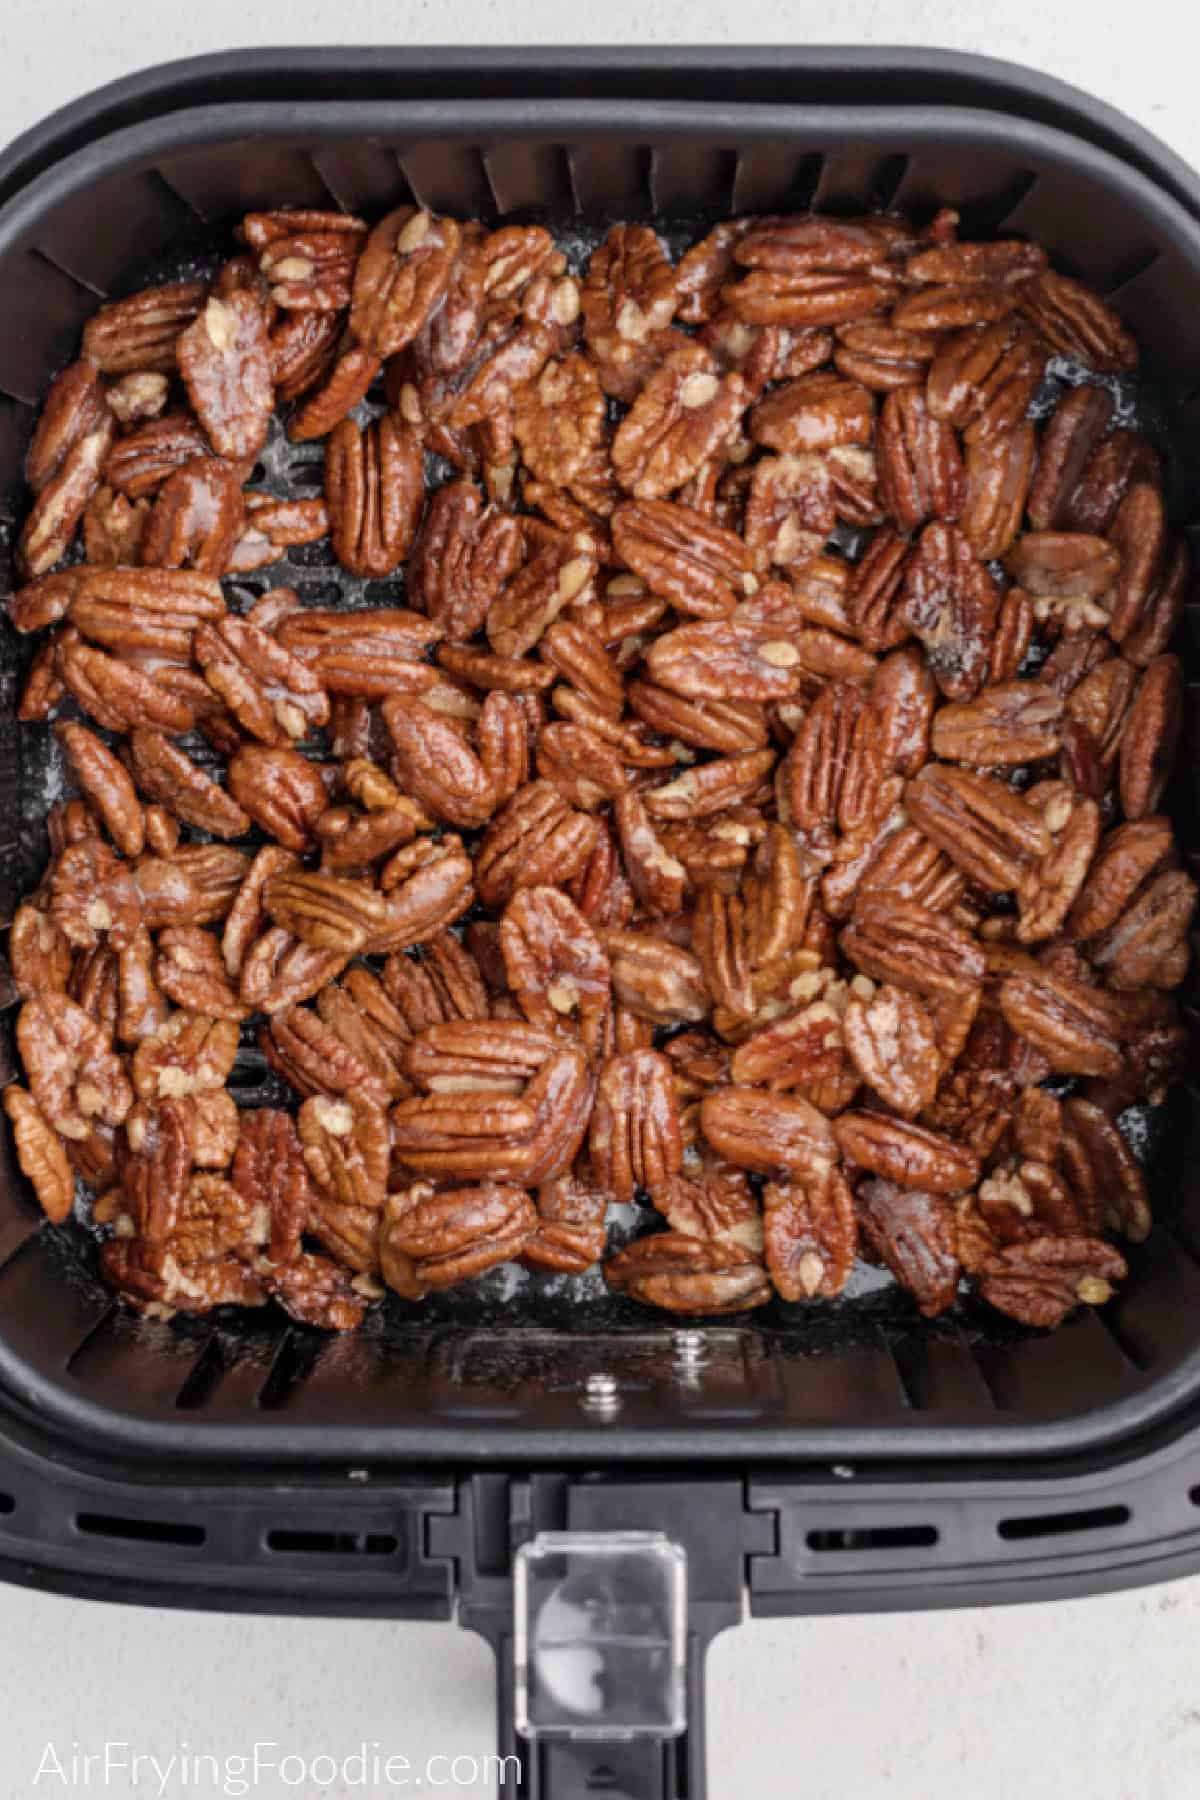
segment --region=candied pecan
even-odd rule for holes
[[[412,551],[407,573],[408,590],[413,600],[450,639],[465,641],[481,628],[495,598],[521,564],[522,534],[519,520],[493,506],[485,506],[477,489],[468,481],[449,483],[434,495]]]
[[[738,423],[745,403],[743,382],[736,373],[720,377],[708,350],[693,342],[667,355],[648,380],[615,433],[612,446],[613,467],[620,485],[640,500],[660,499],[681,487],[711,455],[724,445]]]
[[[592,254],[579,296],[585,332],[589,344],[606,360],[622,347],[640,345],[670,323],[675,309],[677,290],[677,273],[667,259],[657,235],[646,226],[616,224]]]
[[[1137,345],[1112,309],[1086,287],[1071,278],[1047,269],[1020,289],[1019,308],[1040,335],[1058,353],[1077,359],[1100,373],[1122,373],[1135,369],[1138,361]]]
[[[265,441],[273,404],[273,390],[265,318],[254,296],[237,290],[223,298],[211,297],[198,317],[180,333],[176,343],[178,366],[197,416],[217,454],[234,460],[256,456]]]
[[[365,221],[340,212],[280,210],[246,215],[239,230],[243,238],[259,254],[257,267],[270,285],[272,300],[284,309],[336,312],[348,306],[353,269],[368,229]]]
[[[16,567],[23,576],[33,578],[45,574],[68,552],[91,498],[100,486],[101,472],[113,438],[114,424],[111,414],[104,412],[97,422],[76,439],[65,452],[59,466],[41,487],[16,541]]]
[[[264,743],[277,744],[305,738],[313,726],[328,722],[329,706],[320,675],[251,620],[228,616],[213,626],[204,623],[194,634],[193,651],[207,683],[240,726]]]
[[[353,574],[379,578],[390,574],[407,555],[413,543],[424,498],[424,459],[419,440],[412,429],[386,414],[363,429],[347,417],[331,432],[326,451],[324,481],[333,545],[340,563]]]
[[[247,854],[227,846],[199,844],[181,847],[166,857],[145,856],[136,866],[134,873],[145,925],[152,930],[164,925],[205,924],[225,919],[251,861]]]
[[[1178,657],[1165,653],[1149,663],[1141,677],[1126,718],[1120,749],[1120,798],[1127,820],[1139,820],[1154,812],[1165,787],[1183,721],[1183,688],[1182,667]]]
[[[941,339],[937,333],[909,331],[870,321],[843,325],[837,328],[833,360],[840,373],[874,391],[886,394],[894,389],[923,382],[930,362],[940,349]]]
[[[1060,1163],[1085,1218],[1084,1230],[1113,1229],[1133,1242],[1142,1242],[1149,1233],[1151,1222],[1146,1177],[1117,1125],[1096,1103],[1076,1095],[1065,1102],[1063,1109],[1063,1132],[1058,1151]]]
[[[921,995],[959,995],[979,986],[986,972],[983,951],[970,935],[950,919],[914,901],[881,895],[862,898],[856,905],[851,923],[842,932],[839,940],[846,957],[868,976]]]
[[[897,277],[888,266],[889,230],[886,220],[849,221],[797,216],[785,219],[757,221],[735,246],[734,261],[752,272],[721,289],[721,299],[748,323],[805,327],[851,323],[884,311],[891,299]]]
[[[1187,965],[1187,934],[1197,907],[1197,884],[1184,871],[1165,871],[1151,880],[1112,925],[1090,945],[1090,958],[1114,989],[1132,991],[1146,987],[1174,987],[1181,981]]]
[[[935,756],[984,768],[1015,766],[1051,757],[1059,747],[1064,702],[1055,691],[1034,681],[1013,681],[990,686],[974,700],[942,707],[933,719],[931,745]]]
[[[130,426],[158,416],[166,407],[169,394],[169,383],[165,374],[160,371],[137,370],[123,376],[109,386],[106,396],[109,408],[121,425]]]
[[[285,1003],[272,1013],[269,1026],[259,1033],[259,1045],[270,1066],[302,1095],[343,1096],[358,1093],[384,1106],[394,1086],[398,1094],[410,1092],[407,1081],[396,1078],[395,1063],[390,1064],[392,1081],[383,1081],[363,1052],[362,1033],[354,1034],[347,1030],[347,1017],[354,1012],[353,1006],[331,1006],[325,997],[333,988],[322,988],[320,1016],[298,1004]],[[403,1041],[396,1046],[397,1061],[403,1049]]]
[[[395,747],[397,777],[421,805],[437,817],[464,828],[481,826],[495,810],[495,790],[482,763],[453,727],[420,702],[394,697],[383,702],[383,716]]]
[[[202,430],[189,412],[170,412],[148,421],[114,443],[104,463],[103,479],[108,486],[131,501],[142,499],[156,492],[172,472],[191,461],[211,454],[211,448]]]
[[[609,961],[589,924],[565,893],[551,886],[525,887],[508,903],[501,926],[501,944],[508,984],[529,1021],[551,1031],[561,1019],[577,1018],[581,1037],[590,1054],[599,1055],[611,1002],[611,974]]]
[[[243,532],[245,513],[239,476],[229,464],[214,457],[196,457],[178,466],[161,485],[139,537],[139,560],[147,565],[171,569],[189,567],[206,575],[220,576],[230,568],[234,549]]]
[[[537,1218],[530,1196],[518,1188],[492,1183],[471,1188],[451,1188],[436,1192],[430,1184],[422,1183],[389,1197],[381,1242],[382,1265],[390,1284],[403,1293],[448,1287],[522,1254],[536,1228]]]
[[[694,1022],[706,1017],[711,1004],[700,963],[691,953],[650,933],[636,930],[610,929],[601,933],[601,942],[610,959],[614,992],[617,1000],[638,1015],[659,1024]]]
[[[302,852],[310,847],[317,820],[328,804],[328,790],[317,768],[295,750],[245,744],[229,762],[227,777],[229,793],[248,815],[287,849]]]
[[[419,1032],[406,1049],[404,1063],[405,1071],[423,1092],[441,1094],[482,1092],[520,1094],[528,1081],[554,1053],[560,1041],[554,1021],[546,1027],[520,1021],[482,1018],[477,1020],[454,1019],[430,1024]]]
[[[966,491],[959,516],[961,527],[980,561],[998,560],[1010,549],[1020,529],[1036,455],[1036,429],[1030,421],[969,446],[966,459]]]
[[[597,1180],[620,1202],[630,1202],[638,1188],[654,1190],[677,1175],[683,1162],[677,1099],[669,1062],[657,1052],[647,1049],[609,1058],[601,1071],[590,1125],[589,1150],[591,1165]]]
[[[1086,878],[1100,839],[1102,824],[1100,810],[1095,801],[1078,796],[1066,783],[1045,782],[1030,791],[1029,797],[1053,836],[1052,846],[1018,896],[1020,919],[1016,934],[1020,943],[1041,942],[1054,936],[1061,928]]]
[[[1114,1295],[1114,1284],[1127,1274],[1127,1264],[1116,1250],[1099,1238],[1081,1236],[1044,1236],[1011,1245],[990,1257],[976,1277],[979,1293],[990,1305],[1027,1325],[1046,1328],[1059,1325],[1077,1304],[1102,1305]]]
[[[593,1266],[603,1255],[607,1236],[606,1219],[609,1197],[605,1191],[571,1175],[562,1175],[540,1185],[536,1197],[537,1220],[533,1234],[522,1246],[520,1257],[525,1266],[579,1275]]]
[[[55,731],[78,783],[102,820],[117,847],[126,857],[137,857],[144,847],[144,820],[132,782],[119,761],[101,740],[81,725],[64,722],[55,727]]]
[[[360,1093],[333,1100],[320,1093],[305,1101],[298,1114],[298,1129],[306,1167],[314,1184],[344,1205],[380,1209],[385,1201],[389,1154],[387,1119],[382,1109]]]
[[[979,1162],[972,1152],[946,1136],[911,1122],[864,1111],[843,1113],[832,1122],[835,1140],[847,1161],[881,1176],[902,1187],[919,1189],[932,1194],[957,1194],[974,1185],[979,1177]]]
[[[637,1301],[677,1313],[711,1315],[741,1312],[768,1302],[773,1290],[761,1262],[729,1239],[703,1239],[677,1232],[663,1232],[635,1240],[606,1261],[604,1271],[609,1286]]]
[[[358,343],[380,359],[394,356],[416,337],[445,293],[461,240],[461,231],[456,222],[407,205],[388,214],[369,234],[355,266],[350,324]]]
[[[253,1209],[265,1209],[268,1234],[267,1254],[274,1264],[291,1263],[299,1256],[301,1237],[307,1225],[314,1196],[295,1123],[289,1113],[270,1109],[260,1109],[241,1114],[240,1131],[230,1173],[233,1186]]]
[[[323,873],[288,870],[271,875],[262,891],[262,906],[268,918],[314,949],[334,951],[349,957],[371,944],[384,927],[388,909],[384,897],[365,883]]]
[[[560,612],[588,588],[597,570],[590,540],[585,534],[572,537],[532,520],[525,526],[526,560],[489,607],[485,626],[490,646],[500,656],[516,658],[533,649]]]
[[[724,1162],[709,1150],[689,1144],[684,1150],[680,1172],[651,1188],[651,1198],[673,1231],[704,1239],[727,1239],[756,1254],[763,1250],[763,1221],[761,1211],[745,1172]]]
[[[929,411],[920,388],[906,386],[889,395],[882,406],[876,440],[880,497],[884,508],[901,530],[912,531],[931,518],[950,520],[958,518],[967,497],[966,475],[952,428]]]
[[[307,397],[292,415],[288,424],[288,436],[294,442],[304,442],[325,436],[363,400],[381,368],[381,359],[362,344],[353,344],[328,365],[322,348],[314,359],[305,362],[286,384],[289,392],[305,393]],[[321,378],[320,385],[309,391],[311,382]]]
[[[89,836],[64,848],[58,855],[50,879],[50,911],[61,932],[75,948],[92,949],[102,938],[117,949],[128,943],[142,921],[143,909],[138,890],[127,866],[98,838]]]
[[[719,1089],[705,1097],[701,1105],[701,1128],[706,1139],[719,1154],[738,1166],[768,1174],[784,1170],[815,1173],[834,1164],[838,1150],[829,1122],[818,1109],[797,1096],[763,1092],[756,1088],[734,1085]]]
[[[1018,889],[1030,865],[1047,855],[1051,848],[1050,833],[1033,806],[997,778],[967,770],[928,764],[905,788],[905,807],[914,824],[973,881],[994,892]]]
[[[1041,969],[1012,973],[1002,981],[998,995],[1000,1008],[1012,1030],[1032,1044],[1058,1073],[1113,1077],[1121,1068],[1118,1018],[1111,1001],[1098,990]]]
[[[605,401],[594,367],[584,356],[574,353],[562,359],[549,361],[538,377],[518,390],[514,410],[514,429],[526,467],[541,480],[558,485],[569,483],[587,461],[590,453],[599,443],[605,417]]]
[[[475,880],[486,906],[503,907],[519,888],[546,885],[550,880],[565,881],[579,870],[594,845],[597,827],[586,815],[571,810],[550,783],[541,780],[528,783],[499,811],[488,826],[476,858]]]
[[[1126,496],[1133,486],[1144,483],[1156,488],[1162,484],[1162,464],[1158,454],[1139,431],[1118,428],[1094,447],[1076,484],[1066,496],[1056,523],[1064,529],[1107,535]]]
[[[1106,388],[1085,384],[1069,389],[1059,402],[1042,435],[1035,474],[1029,492],[1027,509],[1030,523],[1035,531],[1069,528],[1090,530],[1098,528],[1071,514],[1072,497],[1095,449],[1109,428],[1113,414],[1113,397]]]
[[[16,909],[10,929],[8,944],[8,961],[16,993],[27,1000],[40,992],[65,992],[70,973],[72,957],[71,945],[65,933],[51,914],[30,902],[24,902]]]
[[[915,1300],[924,1317],[934,1317],[955,1302],[960,1272],[955,1214],[943,1195],[911,1185],[901,1185],[887,1177],[864,1180],[856,1190],[857,1215],[865,1240]]]
[[[74,1176],[60,1138],[33,1097],[24,1088],[10,1084],[3,1092],[4,1109],[12,1126],[14,1146],[20,1168],[31,1184],[39,1204],[52,1223],[61,1224],[72,1214],[75,1188]]]
[[[174,374],[176,366],[176,344],[182,330],[197,316],[209,293],[206,280],[187,280],[141,290],[124,300],[103,305],[85,325],[82,340],[84,357],[104,374],[113,375],[147,371]]]
[[[291,1318],[302,1324],[328,1330],[351,1331],[360,1327],[366,1311],[366,1300],[355,1287],[349,1270],[328,1258],[312,1253],[302,1253],[293,1260],[273,1267],[265,1279],[267,1290]]]
[[[149,520],[150,502],[147,498],[132,502],[108,485],[101,485],[93,493],[84,511],[82,522],[85,562],[94,566],[136,565],[140,560],[142,539]]]
[[[131,1072],[134,1090],[141,1099],[179,1098],[222,1087],[237,1055],[238,1033],[235,1019],[213,1019],[197,1013],[177,1012],[164,1022],[156,1033],[141,1040],[134,1051]]]
[[[62,994],[43,992],[24,1002],[16,1026],[17,1045],[34,1100],[54,1129],[64,1138],[85,1140],[96,1123],[114,1126],[121,1124],[132,1103],[132,1093],[119,1058],[112,1053],[104,1033],[82,1008]]]
[[[853,1194],[840,1171],[832,1170],[807,1177],[800,1173],[785,1183],[768,1182],[763,1193],[763,1233],[766,1263],[775,1289],[782,1299],[792,1301],[835,1297],[844,1289],[855,1260],[858,1233]]]
[[[242,1019],[247,1011],[233,992],[217,940],[211,933],[194,926],[178,926],[161,931],[158,940],[154,973],[157,984],[177,1006],[215,1018]]]
[[[1181,538],[1167,548],[1161,574],[1144,607],[1139,621],[1122,643],[1124,657],[1141,669],[1146,667],[1164,651],[1171,642],[1183,611],[1192,571],[1191,557],[1185,542]]]
[[[184,821],[221,838],[240,838],[250,827],[250,818],[243,808],[189,757],[160,732],[137,728],[130,733],[126,748],[128,764],[138,789],[147,797],[169,807]]]
[[[719,619],[730,613],[753,581],[749,550],[740,537],[708,521],[688,507],[662,499],[628,501],[617,507],[612,516],[613,545],[619,557],[652,591],[671,603],[679,612],[703,619]]]
[[[871,394],[857,383],[828,372],[817,372],[779,386],[757,403],[750,414],[749,429],[754,441],[781,452],[793,453],[828,450],[841,445],[869,444],[874,426],[874,406]]]
[[[372,950],[379,953],[394,951],[419,942],[441,932],[469,909],[475,899],[472,865],[457,837],[445,836],[437,843],[425,838],[395,853],[382,873],[381,884],[387,894],[386,917],[382,928],[372,941]],[[420,859],[406,863],[417,852]]]
[[[991,637],[995,626],[1000,597],[995,582],[985,567],[975,559],[965,534],[955,525],[936,520],[926,526],[906,567],[900,617],[924,646],[932,673],[942,693],[949,699],[967,699],[978,690],[985,678]]]
[[[400,608],[379,608],[347,613],[302,607],[283,616],[275,634],[279,645],[308,665],[317,684],[332,694],[346,694],[379,700],[396,693],[418,693],[434,685],[437,673],[419,660],[441,633],[418,614]]]
[[[864,1081],[895,1111],[905,1118],[913,1118],[931,1102],[942,1072],[934,1019],[921,1000],[909,991],[887,984],[868,998],[850,997],[841,1027],[847,1053]]]
[[[329,515],[324,499],[316,497],[293,500],[278,500],[269,494],[246,490],[243,494],[245,524],[229,555],[226,572],[233,574],[249,573],[276,562],[288,548],[317,542],[329,533]]]

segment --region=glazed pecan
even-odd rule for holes
[[[966,456],[966,492],[958,520],[976,556],[982,561],[998,560],[1010,549],[1021,527],[1037,451],[1036,429],[1030,421],[971,445]]]
[[[889,232],[886,220],[847,221],[801,216],[757,222],[740,240],[734,250],[735,261],[751,272],[720,290],[723,300],[747,323],[804,327],[847,324],[883,312],[892,298],[896,277],[888,266]]]
[[[683,1162],[677,1099],[670,1065],[662,1055],[650,1049],[610,1058],[601,1070],[589,1131],[590,1164],[597,1181],[620,1202],[631,1202],[638,1188],[654,1191],[678,1174]]]
[[[230,761],[228,769],[228,791],[251,819],[287,848],[301,853],[310,847],[316,824],[328,803],[328,790],[317,768],[297,751],[246,744]]]
[[[768,1182],[763,1191],[763,1233],[766,1264],[776,1291],[786,1302],[836,1297],[845,1286],[855,1260],[858,1234],[853,1195],[840,1171],[832,1170],[804,1176],[801,1172],[785,1183]]]
[[[389,1197],[379,1250],[387,1284],[409,1299],[429,1290],[449,1287],[523,1254],[535,1231],[538,1219],[529,1195],[521,1189],[496,1183],[435,1191],[431,1185],[422,1183]]]
[[[243,535],[245,510],[238,473],[227,463],[214,457],[198,457],[181,464],[162,484],[138,537],[139,558],[146,565],[172,569],[190,567],[203,574],[221,576],[234,565],[234,549]]]
[[[59,993],[42,993],[25,1002],[17,1019],[16,1041],[32,1095],[45,1118],[64,1139],[86,1140],[94,1124],[121,1125],[134,1098],[120,1061],[111,1051],[102,1031],[82,1008]]]
[[[1114,1295],[1116,1283],[1127,1275],[1127,1265],[1118,1252],[1100,1238],[1081,1236],[1034,1238],[999,1251],[987,1260],[977,1278],[979,1293],[990,1305],[1027,1325],[1044,1328],[1056,1326],[1079,1304],[1102,1305]]]
[[[180,926],[163,930],[158,937],[154,976],[159,987],[178,1007],[214,1018],[242,1019],[247,1012],[232,989],[217,940],[212,934],[197,926]]]
[[[711,455],[724,445],[738,423],[745,403],[743,381],[738,374],[720,376],[709,353],[699,344],[690,344],[667,355],[652,374],[613,436],[612,465],[621,486],[641,501],[661,498],[679,489]]]
[[[936,521],[926,526],[906,567],[901,618],[924,645],[930,668],[942,693],[949,699],[965,699],[976,692],[985,678],[991,636],[995,626],[999,601],[997,586],[986,568],[976,561],[966,535],[955,525]]]
[[[496,597],[521,564],[523,539],[520,520],[494,506],[485,506],[477,488],[467,481],[448,483],[433,496],[413,549],[407,573],[408,590],[414,604],[421,607],[450,640],[467,640],[481,628]]]
[[[1183,684],[1181,663],[1175,655],[1165,654],[1154,659],[1143,672],[1126,718],[1120,751],[1120,800],[1127,819],[1137,820],[1155,812],[1168,778],[1182,724],[1183,710]]]
[[[323,476],[333,545],[340,563],[353,574],[377,578],[388,576],[411,551],[424,499],[424,457],[419,438],[412,429],[386,414],[363,429],[348,417],[336,425],[328,440]]]
[[[16,911],[9,931],[8,950],[9,966],[17,993],[23,1000],[44,992],[65,992],[71,970],[72,956],[71,943],[53,915],[26,901]]]
[[[130,372],[175,373],[177,341],[183,329],[195,319],[208,295],[208,283],[202,280],[189,280],[141,290],[128,298],[101,307],[83,329],[83,350],[86,360],[106,375],[123,375]]]
[[[1064,705],[1059,694],[1035,681],[1013,681],[990,686],[974,700],[942,707],[933,721],[931,746],[936,757],[987,768],[1016,766],[1050,757],[1058,750]]]
[[[1117,826],[1104,838],[1070,917],[1071,931],[1080,938],[1090,938],[1111,928],[1144,882],[1169,863],[1173,853],[1173,837],[1168,819],[1161,817],[1151,817]]]
[[[177,1099],[222,1087],[233,1065],[238,1046],[237,1020],[181,1011],[171,1015],[155,1033],[138,1043],[130,1069],[135,1093],[142,1099]]]
[[[118,849],[127,857],[140,856],[145,840],[143,815],[132,782],[122,765],[102,741],[81,725],[64,722],[56,726],[56,735],[63,747],[75,778],[107,829]]]
[[[53,1126],[32,1096],[18,1085],[8,1085],[3,1092],[4,1108],[12,1127],[14,1145],[21,1170],[33,1187],[39,1205],[52,1223],[61,1224],[70,1216],[74,1204],[75,1180],[60,1137],[61,1125]]]
[[[1000,892],[1019,888],[1029,867],[1051,851],[1050,833],[1034,807],[993,776],[930,764],[905,788],[905,807],[916,826],[972,880],[991,891]]]
[[[700,962],[689,952],[650,933],[635,930],[611,929],[601,932],[601,942],[609,957],[615,996],[625,1007],[659,1025],[703,1020],[711,1004]]]
[[[257,301],[247,292],[233,292],[224,298],[210,297],[198,317],[180,333],[176,343],[178,366],[197,416],[217,454],[234,460],[255,457],[265,441],[274,400],[265,319]]]
[[[944,1195],[883,1177],[861,1181],[856,1191],[857,1214],[865,1241],[912,1294],[923,1316],[932,1317],[952,1306],[956,1297],[960,1272],[955,1215]]]
[[[304,1160],[312,1182],[344,1205],[378,1210],[384,1205],[389,1157],[388,1127],[384,1111],[363,1095],[353,1094],[335,1100],[319,1094],[305,1101],[300,1109],[297,1124]]]
[[[932,1101],[942,1072],[940,1049],[934,1018],[920,998],[902,988],[885,984],[869,997],[851,996],[841,1025],[846,1051],[864,1081],[901,1117],[912,1119]]]
[[[547,885],[522,888],[508,904],[501,924],[500,937],[507,982],[528,1020],[549,1030],[565,1019],[576,1022],[585,1047],[592,1056],[601,1054],[611,1002],[611,972],[609,960],[589,924],[565,893]]]
[[[866,975],[918,994],[959,995],[979,986],[986,972],[983,953],[977,942],[953,921],[919,903],[880,895],[859,900],[850,923],[841,933],[840,944],[846,956]]]
[[[811,1174],[833,1166],[838,1150],[829,1122],[818,1109],[797,1096],[762,1092],[756,1088],[734,1085],[717,1090],[706,1097],[701,1106],[701,1128],[706,1139],[719,1154],[737,1166],[772,1175],[782,1170]]]
[[[756,1258],[726,1239],[702,1239],[682,1233],[664,1232],[636,1240],[608,1259],[603,1268],[608,1286],[642,1303],[677,1313],[711,1315],[741,1312],[768,1302],[773,1292],[765,1270]]]
[[[369,234],[354,272],[350,326],[360,346],[380,359],[395,355],[417,335],[445,292],[462,235],[456,222],[405,205],[388,214]]]
[[[139,791],[148,798],[171,808],[180,819],[220,838],[240,838],[250,827],[250,817],[241,806],[186,754],[160,732],[137,728],[130,733],[126,747],[127,764]]]
[[[1097,989],[1039,968],[1007,975],[999,989],[999,1006],[1012,1030],[1032,1044],[1058,1073],[1106,1076],[1116,1076],[1121,1066],[1119,1019],[1111,1001]]]
[[[913,531],[931,518],[950,520],[959,518],[967,498],[967,478],[953,429],[930,411],[920,388],[907,385],[888,395],[881,410],[877,438],[879,490],[883,507],[902,531]]]
[[[661,498],[624,503],[615,510],[611,520],[614,547],[621,560],[644,581],[649,589],[671,603],[679,612],[703,619],[724,618],[755,583],[748,548],[739,536],[706,520],[690,508]]]
[[[609,1198],[606,1192],[570,1175],[563,1175],[542,1184],[536,1194],[537,1221],[533,1234],[522,1246],[521,1259],[526,1266],[564,1273],[579,1274],[592,1267],[602,1256],[607,1238],[606,1221]]]

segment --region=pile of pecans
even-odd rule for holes
[[[701,1315],[838,1295],[859,1255],[886,1265],[927,1316],[953,1305],[964,1274],[992,1307],[1038,1327],[1110,1297],[1126,1266],[1109,1233],[1138,1242],[1150,1228],[1145,1183],[1117,1116],[1166,1092],[1187,1047],[1175,1005],[1197,893],[1159,806],[1181,723],[1181,666],[1170,650],[1189,565],[1165,518],[1159,455],[1115,406],[1137,347],[1112,310],[1026,242],[959,243],[951,212],[919,232],[900,218],[764,217],[723,222],[674,263],[651,228],[615,225],[576,280],[546,229],[461,223],[407,206],[373,226],[340,213],[252,213],[216,277],[151,288],[100,308],[49,395],[27,457],[33,507],[20,537],[12,625],[40,638],[19,715],[54,727],[79,795],[51,814],[51,866],[10,929],[26,1087],[4,1092],[21,1164],[52,1221],[72,1212],[77,1176],[93,1191],[104,1275],[130,1303],[157,1316],[274,1299],[300,1322],[347,1330],[387,1288],[412,1301],[504,1262],[580,1274],[605,1259],[610,1205],[645,1198],[663,1222],[602,1261],[610,1287],[646,1304]],[[376,581],[404,572],[404,605],[318,610],[281,585],[249,604],[236,579],[328,536],[343,571]],[[293,442],[324,439],[324,495],[282,500],[253,481],[276,407]],[[301,1105],[239,1111],[227,1085],[247,1029]]]

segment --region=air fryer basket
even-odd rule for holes
[[[1013,1458],[1121,1442],[1183,1406],[1200,1388],[1200,1102],[1187,1087],[1147,1127],[1157,1223],[1119,1300],[1048,1335],[1020,1331],[969,1302],[947,1321],[924,1325],[900,1291],[867,1283],[836,1304],[773,1307],[749,1319],[706,1326],[700,1361],[663,1321],[586,1284],[495,1276],[419,1309],[395,1301],[356,1338],[330,1340],[268,1314],[164,1324],[132,1319],[95,1280],[87,1232],[42,1227],[6,1143],[0,1149],[0,1387],[18,1406],[99,1449],[188,1457],[274,1459],[737,1459],[864,1456]],[[353,99],[237,98],[244,68],[137,111],[135,94],[54,142],[35,132],[0,164],[0,394],[0,503],[10,516],[21,506],[20,464],[37,402],[100,299],[211,258],[222,229],[251,207],[337,204],[375,216],[408,198],[459,215],[544,220],[582,258],[613,218],[649,218],[671,239],[735,211],[958,208],[966,234],[1015,231],[1046,242],[1058,264],[1112,298],[1145,348],[1147,425],[1169,450],[1173,505],[1180,525],[1200,516],[1200,225],[1163,186],[1085,139],[1048,125],[971,106],[915,104],[894,92],[888,104],[792,103],[782,78],[777,104],[754,100],[657,100],[651,92],[526,100],[509,62],[502,99],[477,80],[449,105],[443,69],[437,98],[387,98],[392,80]],[[0,642],[0,867],[6,907],[40,872],[46,808],[61,777],[48,731],[13,723],[23,648],[9,631]],[[312,603],[396,603],[403,583],[351,583],[317,545],[270,572],[259,588],[287,579]],[[263,482],[280,493],[314,491],[321,450],[274,437],[263,455]],[[1189,861],[1200,846],[1188,762],[1172,803]],[[601,1417],[578,1403],[589,1374],[616,1381],[620,1409]],[[269,1098],[271,1077],[247,1050],[237,1074],[247,1100]]]

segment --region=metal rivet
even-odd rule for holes
[[[842,1480],[850,1480],[855,1477],[856,1471],[853,1465],[839,1463],[831,1465],[831,1472],[835,1478]]]
[[[580,1404],[587,1410],[602,1414],[612,1413],[619,1409],[621,1403],[617,1381],[611,1374],[597,1373],[588,1376],[584,1381]]]
[[[691,1329],[675,1331],[672,1335],[672,1342],[677,1362],[687,1368],[693,1368],[706,1359],[708,1352],[708,1344],[702,1331]]]

